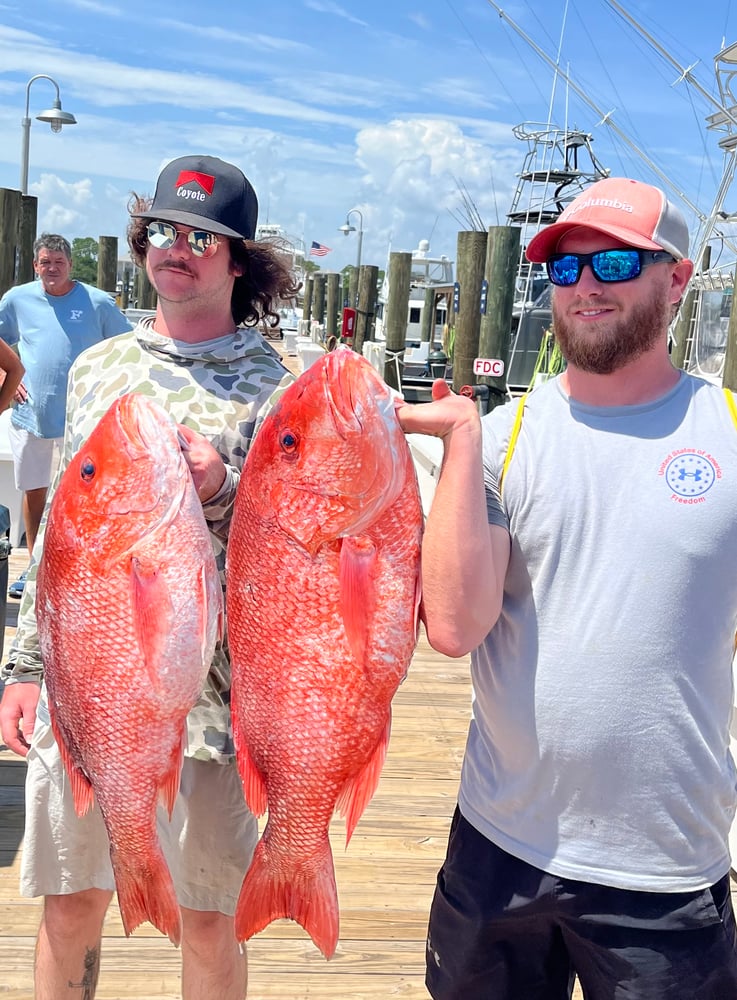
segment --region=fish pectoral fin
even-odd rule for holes
[[[370,539],[364,536],[342,538],[339,566],[340,605],[346,636],[351,650],[358,664],[365,665],[370,626],[375,608],[375,569],[377,558],[376,547]]]
[[[131,560],[130,567],[131,598],[136,635],[147,673],[155,691],[161,693],[160,670],[167,638],[174,626],[174,611],[167,582],[158,565],[134,556]]]
[[[389,710],[386,725],[372,755],[359,773],[345,783],[336,801],[336,811],[346,819],[346,848],[362,814],[377,788],[388,748],[391,726],[391,710]]]

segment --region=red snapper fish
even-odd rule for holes
[[[180,910],[156,829],[157,800],[161,799],[171,814],[179,786],[187,716],[202,691],[222,624],[222,592],[206,521],[171,418],[160,406],[142,395],[128,394],[116,399],[65,470],[50,505],[38,575],[37,615],[52,726],[71,785],[76,812],[81,816],[97,801],[108,833],[119,906],[126,935],[147,919],[177,945],[181,937]]]
[[[423,521],[415,471],[389,390],[368,362],[350,350],[340,349],[319,359],[292,384],[266,419],[250,448],[240,482],[228,544],[226,602],[232,661],[232,715],[237,758],[247,801],[254,814],[269,816],[240,893],[235,920],[236,938],[245,940],[279,917],[289,917],[302,925],[327,959],[336,951],[340,915],[328,826],[336,808],[346,817],[347,842],[377,786],[388,746],[392,697],[407,670],[416,643],[420,584],[420,547]]]

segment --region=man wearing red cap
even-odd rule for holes
[[[456,814],[432,906],[427,946],[427,986],[435,1000],[562,1000],[571,996],[576,975],[588,1000],[718,1000],[737,996],[737,937],[730,898],[728,832],[735,809],[735,769],[728,750],[737,590],[737,436],[731,394],[673,367],[668,353],[668,326],[692,274],[685,220],[661,190],[635,181],[611,177],[592,186],[528,244],[528,259],[545,263],[553,286],[553,329],[568,363],[563,374],[480,420],[474,404],[436,382],[433,402],[399,411],[405,431],[431,433],[444,440],[444,466],[423,541],[423,601],[428,637],[435,648],[455,657],[471,651],[474,702]]]

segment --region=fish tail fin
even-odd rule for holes
[[[373,753],[363,769],[356,775],[345,783],[336,801],[336,811],[346,819],[346,847],[362,814],[377,788],[385,759],[389,742],[391,725],[391,712],[389,712],[386,725]]]
[[[170,872],[162,853],[158,849],[154,856],[146,859],[134,868],[129,865],[123,866],[116,862],[115,854],[111,848],[120,913],[125,933],[127,937],[143,922],[148,921],[171,940],[176,947],[181,942],[181,914]]]
[[[310,858],[309,866],[296,867],[273,857],[265,831],[257,846],[252,863],[245,877],[238,900],[235,917],[235,933],[238,941],[245,941],[274,920],[285,917],[294,920],[303,927],[317,947],[327,959],[331,958],[337,946],[339,931],[339,911],[332,854],[327,833],[318,853]]]

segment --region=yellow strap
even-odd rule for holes
[[[530,390],[527,391],[520,398],[509,442],[507,449],[499,483],[499,488],[501,493],[503,486],[503,482],[510,464],[520,431],[523,417],[524,406]],[[737,408],[736,408],[734,417],[737,423]]]
[[[736,428],[737,428],[737,404],[735,401],[732,391],[725,388],[723,390],[731,416]]]

